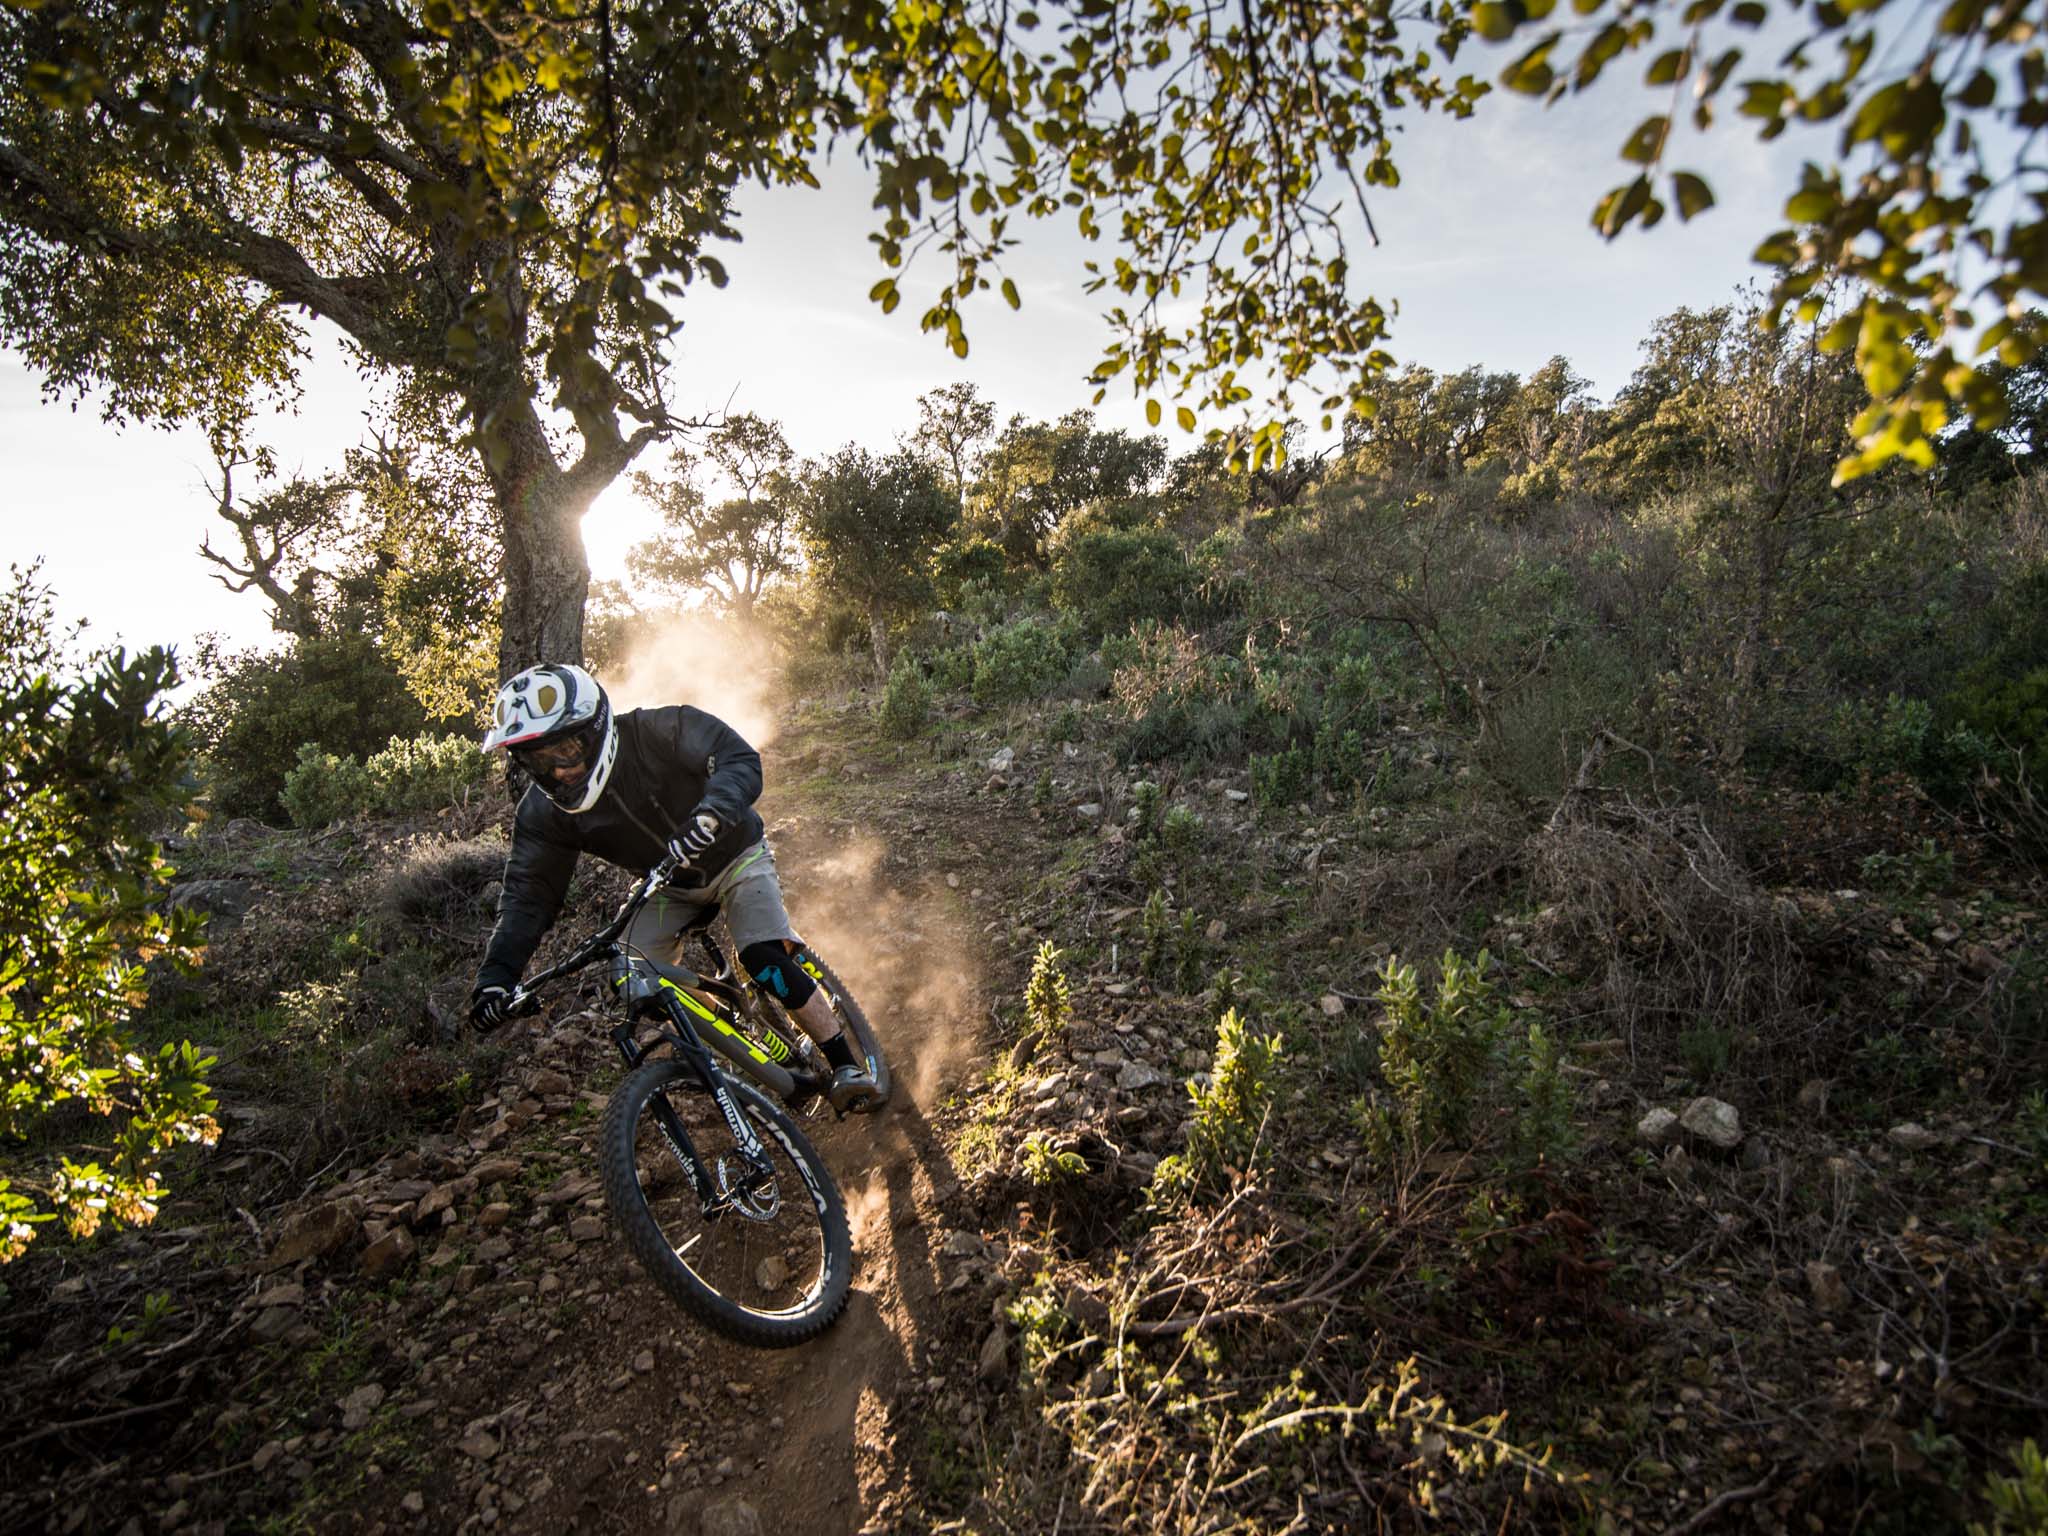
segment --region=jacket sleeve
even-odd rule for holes
[[[688,771],[705,774],[706,788],[699,808],[713,812],[726,827],[738,822],[761,794],[763,780],[760,756],[739,734],[718,717],[687,705],[675,707],[673,722],[665,722],[669,748]]]
[[[523,803],[515,819],[511,848],[505,865],[498,917],[475,987],[514,987],[538,943],[552,925],[564,901],[578,855],[576,848],[546,836],[541,816],[529,816]]]

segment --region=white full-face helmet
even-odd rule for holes
[[[618,753],[618,737],[607,693],[586,670],[573,665],[544,664],[521,672],[500,686],[495,702],[491,728],[482,745],[484,751],[506,748],[547,796],[568,812],[587,811],[601,795]]]

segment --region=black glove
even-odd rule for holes
[[[679,835],[668,843],[668,853],[684,864],[693,864],[697,858],[712,846],[720,831],[720,821],[714,813],[699,810]]]
[[[472,1025],[481,1032],[491,1031],[503,1024],[510,1015],[511,992],[500,986],[489,986],[479,989],[472,999],[470,1014]]]

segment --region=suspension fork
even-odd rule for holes
[[[686,1011],[672,998],[663,995],[662,1004],[671,1027],[667,1040],[681,1059],[688,1065],[716,1103],[747,1165],[749,1186],[772,1173],[765,1149],[748,1118],[741,1112],[715,1057],[699,1035]],[[657,1092],[651,1106],[657,1124],[677,1155],[691,1171],[700,1200],[709,1211],[719,1197],[708,1172],[663,1090]],[[636,1043],[630,1021],[611,1033],[631,1069],[648,1054]]]

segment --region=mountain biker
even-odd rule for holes
[[[687,865],[669,891],[646,904],[623,938],[647,956],[674,959],[685,931],[711,907],[722,908],[742,967],[816,1042],[834,1071],[827,1094],[841,1108],[875,1091],[875,1081],[859,1062],[828,996],[805,969],[803,944],[790,925],[761,819],[752,806],[763,786],[760,756],[727,723],[687,704],[614,713],[604,689],[581,666],[544,664],[523,671],[500,686],[484,751],[505,748],[533,779],[517,808],[497,921],[472,993],[471,1020],[485,1031],[503,1022],[523,967],[560,911],[578,855],[585,850],[629,870],[646,870],[672,854]]]

